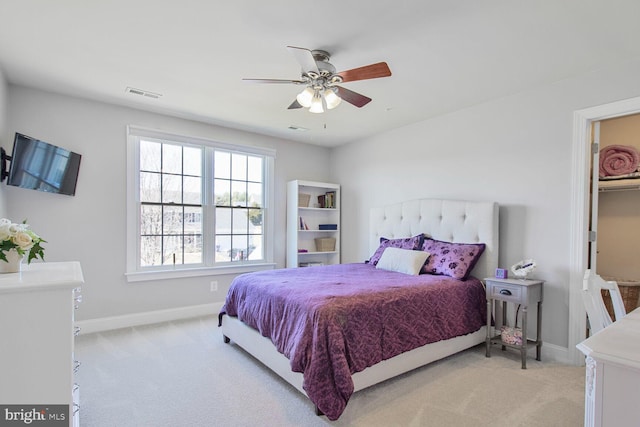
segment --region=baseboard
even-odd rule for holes
[[[136,313],[124,315],[77,321],[76,324],[80,329],[80,334],[86,334],[142,325],[158,323],[207,315],[217,314],[222,307],[223,302],[214,303],[190,306],[161,310],[146,312]]]

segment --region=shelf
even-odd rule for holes
[[[314,211],[339,211],[339,209],[337,208],[329,208],[311,207],[298,207],[299,210]]]
[[[599,180],[598,187],[600,192],[612,191],[635,190],[640,190],[640,178],[629,178],[627,179],[605,180]]]
[[[341,234],[340,217],[340,186],[336,184],[310,181],[288,181],[287,190],[287,231],[286,266],[290,268],[300,266],[301,260],[305,262],[320,262],[324,265],[340,264],[340,238]],[[331,198],[332,207],[321,207],[316,201],[320,197],[331,193],[335,196]],[[334,245],[324,245],[318,246],[314,240],[326,238],[335,240]],[[318,251],[317,248],[335,248],[331,251]],[[334,226],[336,229],[320,229],[320,226]],[[307,249],[309,252],[297,252],[301,249]]]
[[[298,255],[299,256],[314,255],[333,254],[337,254],[339,252],[335,251],[310,251],[308,252],[299,252]]]
[[[499,345],[519,350],[522,349],[522,345],[511,344],[503,342],[500,335],[497,335],[490,339],[492,345]],[[534,347],[538,344],[536,340],[528,338],[527,341],[527,350],[529,350]]]

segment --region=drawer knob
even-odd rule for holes
[[[502,295],[512,295],[511,291],[507,289],[503,289],[498,292]]]

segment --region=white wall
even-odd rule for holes
[[[34,230],[47,240],[45,257],[47,261],[79,260],[87,282],[83,288],[83,301],[77,314],[78,320],[84,320],[224,301],[231,276],[218,276],[219,290],[213,294],[209,289],[210,277],[128,283],[123,274],[125,270],[126,222],[125,216],[126,186],[126,125],[131,124],[186,135],[206,138],[225,142],[273,148],[277,150],[275,165],[276,262],[279,267],[285,266],[285,227],[286,182],[295,179],[328,181],[329,149],[306,145],[138,110],[49,93],[29,88],[9,85],[6,104],[8,109],[7,124],[2,130],[2,146],[11,153],[14,132],[20,132],[83,154],[75,198],[2,185],[2,192],[7,195],[9,217],[16,221],[26,218]],[[0,90],[0,113],[3,104]]]
[[[5,135],[7,126],[7,104],[8,106],[7,96],[8,86],[2,68],[0,68],[0,136]],[[3,186],[0,185],[0,217],[6,217],[6,209],[5,194]],[[10,154],[11,149],[9,149],[7,154],[11,155]]]
[[[573,112],[580,109],[638,96],[640,92],[640,60],[610,66],[593,73],[554,83],[402,128],[335,149],[332,153],[333,180],[342,184],[342,244],[343,262],[360,261],[369,257],[366,235],[368,221],[363,220],[371,207],[402,200],[429,197],[497,201],[500,205],[500,265],[507,268],[520,259],[533,257],[540,265],[533,276],[545,280],[543,312],[543,340],[560,348],[568,348],[570,212]]]

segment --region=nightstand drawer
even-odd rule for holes
[[[487,282],[487,293],[490,299],[497,299],[510,302],[518,303],[522,303],[522,287],[517,285],[513,285],[504,283],[499,283]]]

